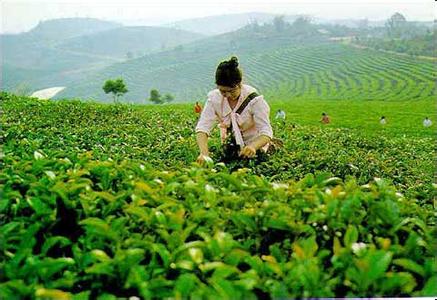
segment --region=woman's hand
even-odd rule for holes
[[[240,152],[239,155],[246,158],[251,158],[255,156],[256,155],[256,151],[255,147],[248,145],[249,146],[245,146]]]
[[[212,162],[212,159],[207,155],[201,154],[197,157],[196,162],[202,165],[206,162],[207,163]]]

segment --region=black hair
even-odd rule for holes
[[[242,80],[242,72],[238,66],[239,66],[238,58],[234,56],[230,60],[226,61],[222,61],[218,66],[216,70],[215,76],[216,84],[222,86],[233,87],[237,86]]]

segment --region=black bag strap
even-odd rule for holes
[[[237,114],[241,114],[247,106],[248,105],[250,101],[259,96],[256,92],[252,92],[252,93],[248,95],[236,111]]]
[[[236,111],[237,114],[241,114],[247,106],[248,105],[250,101],[259,96],[256,92],[251,92],[253,93],[249,94],[238,108]],[[232,127],[232,123],[231,123],[227,130],[231,137],[232,138],[234,139],[233,134]]]

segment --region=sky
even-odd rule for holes
[[[224,14],[250,12],[263,12],[279,14],[301,14],[310,15],[316,18],[331,19],[356,19],[383,20],[389,18],[394,12],[400,12],[409,20],[420,20],[431,21],[437,17],[437,3],[433,0],[329,0],[325,1],[319,0],[190,0],[126,0],[122,1],[88,0],[45,0],[41,1],[23,0],[0,0],[0,12],[1,16],[0,33],[16,33],[29,30],[41,21],[50,19],[72,17],[89,17],[122,22],[127,25],[159,25],[179,20]]]

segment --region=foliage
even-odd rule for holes
[[[403,30],[405,29],[407,22],[406,18],[401,14],[399,13],[395,13],[387,20],[385,25],[387,29],[388,35],[392,36],[393,37],[400,37],[400,34],[401,36]]]
[[[150,92],[150,94],[149,101],[150,101],[156,104],[162,104],[163,102],[164,101],[160,98],[162,97],[158,90],[154,89],[153,88]]]
[[[20,96],[29,96],[32,94],[32,90],[29,84],[25,82],[21,82],[21,83],[17,85],[14,89],[14,94]]]
[[[163,96],[163,100],[165,103],[169,103],[173,101],[174,101],[174,96],[168,93]]]
[[[4,112],[2,116],[3,165],[0,171],[0,299],[33,298],[56,299],[111,297],[241,299],[323,297],[379,297],[432,296],[436,294],[435,239],[435,222],[432,201],[434,195],[432,162],[433,144],[421,137],[398,138],[378,133],[379,138],[349,129],[274,123],[275,131],[285,142],[284,147],[267,162],[231,172],[230,167],[219,163],[203,168],[190,163],[198,156],[192,129],[194,124],[190,105],[153,106],[105,105],[75,101],[43,101],[1,93]]]
[[[154,103],[154,104],[158,104],[169,103],[173,101],[174,100],[174,96],[168,93],[162,96],[157,89],[152,89],[150,92],[149,102],[150,101]]]
[[[422,56],[436,57],[436,52],[435,48],[434,43],[436,36],[436,31],[431,31],[421,35],[413,36],[407,39],[379,38],[372,37],[370,38],[361,38],[357,41],[360,45],[364,45],[379,50],[393,51],[395,52],[407,54],[413,57],[419,56],[424,55]]]
[[[273,18],[272,23],[274,27],[277,32],[282,32],[286,29],[285,28],[287,25],[286,21],[284,20],[284,16],[277,16]]]
[[[378,50],[382,50],[407,54],[413,57],[421,56],[436,57],[435,47],[434,43],[435,39],[435,28],[415,22],[409,22],[401,13],[395,13],[387,20],[384,27],[367,28],[355,35],[355,43]]]
[[[117,102],[119,97],[123,95],[128,92],[128,91],[124,82],[123,79],[119,78],[120,79],[111,80],[107,80],[102,88],[106,94],[110,93],[113,94],[114,100],[114,102]]]

